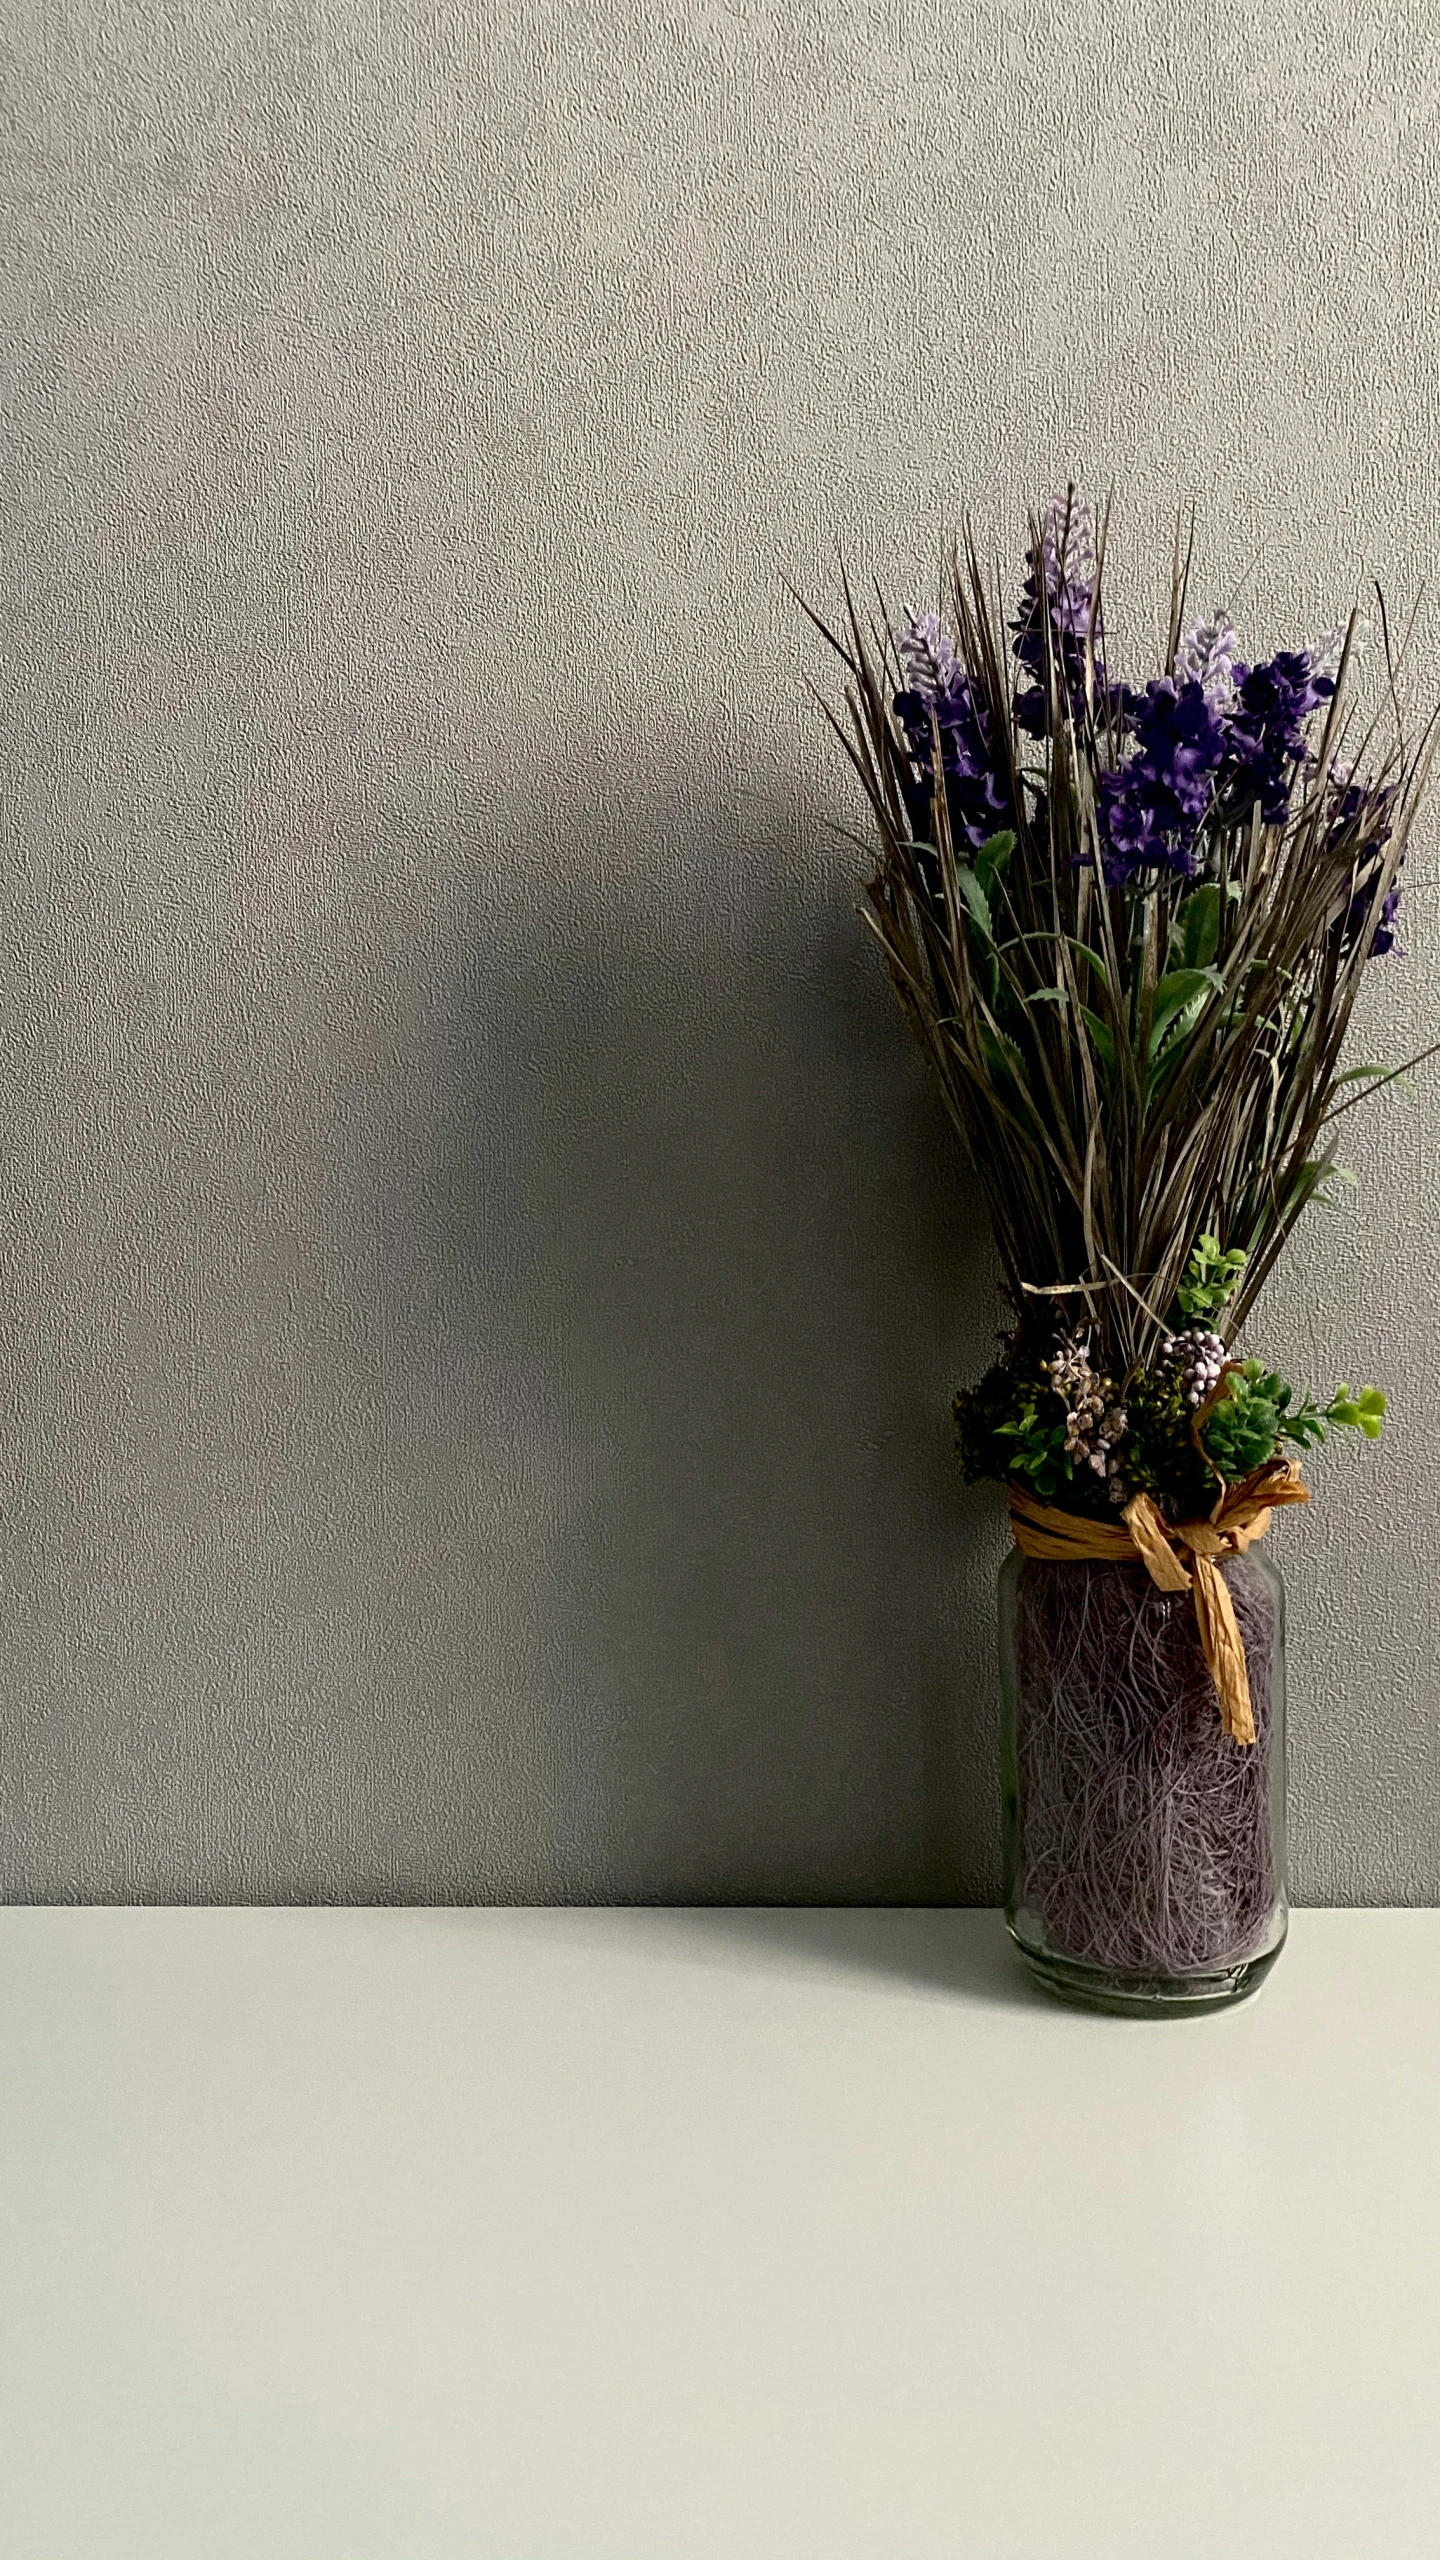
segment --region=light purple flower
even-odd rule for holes
[[[1337,678],[1346,639],[1346,626],[1337,626],[1325,634],[1307,652],[1314,675],[1332,679]],[[1357,665],[1363,656],[1367,637],[1366,627],[1363,622],[1357,622],[1351,644],[1351,666]]]
[[[1209,621],[1197,623],[1184,635],[1177,653],[1175,676],[1177,686],[1187,681],[1199,682],[1206,702],[1216,709],[1225,707],[1234,695],[1242,667],[1239,632],[1224,611],[1217,608]]]
[[[909,690],[918,695],[927,706],[951,692],[960,673],[953,642],[935,612],[910,616],[896,637],[898,652]]]
[[[1093,612],[1097,567],[1092,503],[1075,491],[1051,498],[1042,529],[1041,556],[1045,591],[1061,629],[1083,637],[1088,631]]]

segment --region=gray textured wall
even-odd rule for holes
[[[1002,1545],[995,1497],[964,1494],[948,1460],[947,1391],[986,1356],[993,1284],[964,1179],[854,921],[845,789],[801,690],[811,654],[781,581],[817,587],[837,544],[912,600],[963,493],[991,535],[1075,462],[1117,485],[1139,646],[1159,617],[1154,559],[1177,496],[1206,506],[1206,593],[1234,594],[1261,638],[1325,626],[1367,569],[1405,593],[1435,554],[1440,43],[1429,0],[1304,0],[1266,13],[1095,0],[944,9],[714,0],[666,10],[341,0],[7,0],[3,233],[9,774],[0,1002],[5,1147],[0,1688],[3,1888],[11,1897],[983,1897],[995,1889],[989,1580]],[[1353,1122],[1360,1207],[1308,1233],[1264,1327],[1315,1383],[1372,1374],[1399,1390],[1392,1445],[1322,1461],[1314,1514],[1276,1532],[1295,1596],[1294,1865],[1303,1898],[1434,1900],[1440,1880],[1435,1691],[1440,1079]],[[1416,890],[1406,959],[1378,971],[1366,1055],[1436,1031],[1436,900]],[[1433,828],[1411,869],[1440,875]]]

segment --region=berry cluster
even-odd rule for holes
[[[1161,1357],[1173,1374],[1177,1372],[1184,1402],[1192,1408],[1200,1407],[1219,1383],[1227,1354],[1225,1345],[1218,1333],[1198,1325],[1193,1325],[1165,1338],[1161,1346]]]

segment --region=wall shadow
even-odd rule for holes
[[[424,1249],[446,1312],[477,1362],[507,1366],[545,1422],[535,1464],[565,1479],[537,1508],[554,1899],[678,1903],[942,1903],[991,1900],[997,1888],[992,1575],[1004,1544],[996,1504],[961,1487],[951,1450],[948,1395],[988,1357],[998,1315],[990,1247],[968,1175],[855,910],[854,856],[827,851],[807,810],[680,790],[666,805],[597,818],[538,865],[530,812],[486,843],[455,931],[444,1117],[423,1187]]]
[[[734,1974],[826,1975],[946,2001],[1033,2010],[1054,2008],[1019,1958],[998,1908],[791,1905],[634,1906],[617,1911],[592,1905],[567,1910],[446,1908],[430,1915],[437,1923],[490,1945],[522,1944],[558,1957],[716,1968]]]

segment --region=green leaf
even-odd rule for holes
[[[1156,1055],[1166,1031],[1176,1017],[1193,1005],[1197,1006],[1213,992],[1223,992],[1225,982],[1220,972],[1213,967],[1186,967],[1162,977],[1156,987],[1151,1019],[1150,1056]]]
[[[1018,1088],[1021,1098],[1028,1104],[1029,1099],[1024,1056],[1015,1042],[1003,1034],[998,1035],[982,1022],[979,1032],[982,1051],[989,1071],[1003,1087]]]
[[[988,899],[984,888],[973,870],[967,865],[956,862],[955,870],[956,883],[962,898],[973,919],[979,926],[987,940],[993,940],[993,927]]]
[[[1221,909],[1221,892],[1218,884],[1211,882],[1198,887],[1185,898],[1179,911],[1180,941],[1183,960],[1188,968],[1203,967],[1213,962],[1218,944]]]
[[[1399,1092],[1409,1094],[1414,1092],[1413,1084],[1403,1070],[1389,1069],[1373,1063],[1356,1066],[1335,1078],[1335,1088],[1362,1080],[1378,1081],[1390,1084]]]
[[[1082,1007],[1081,1013],[1090,1036],[1091,1044],[1107,1073],[1113,1076],[1115,1069],[1115,1046],[1110,1026],[1090,1008]]]
[[[1009,859],[1015,847],[1016,837],[1013,830],[999,830],[990,836],[980,847],[976,856],[976,866],[993,872],[1002,869]]]
[[[1048,1002],[1066,1003],[1069,999],[1069,990],[1062,986],[1047,986],[1032,991],[1024,1000],[1029,1004]]]
[[[1003,830],[993,835],[982,844],[975,855],[973,866],[976,877],[988,899],[996,882],[1002,878],[1014,849],[1016,838],[1013,831]]]
[[[1067,935],[1065,939],[1069,948],[1083,957],[1096,974],[1108,995],[1110,987],[1109,975],[1103,958],[1091,946]]]

